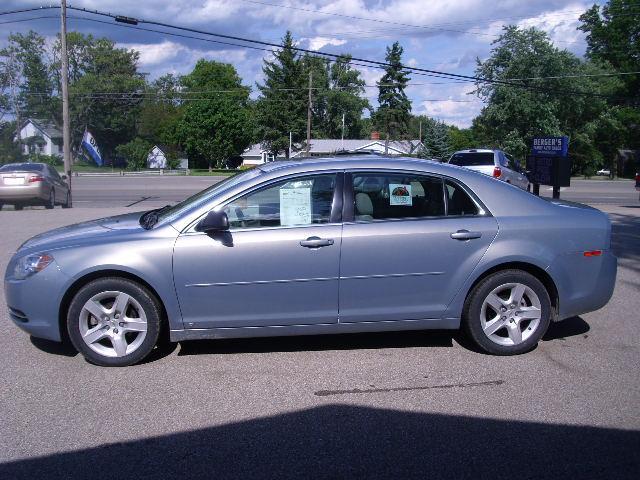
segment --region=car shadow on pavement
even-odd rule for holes
[[[347,350],[400,348],[423,347],[452,347],[453,331],[433,331],[415,331],[345,334],[305,336],[293,336],[235,339],[204,340],[181,342],[180,355],[225,354],[310,351]]]
[[[58,356],[74,357],[79,354],[76,349],[68,342],[56,342],[32,336],[30,336],[30,340],[33,346],[42,351],[49,354],[60,355]]]
[[[204,479],[251,478],[296,478],[437,479],[441,478],[542,479],[572,478],[587,479],[636,479],[640,470],[640,431],[493,419],[465,416],[414,412],[340,404],[326,405],[270,416],[136,440],[101,444],[94,447],[13,461],[0,464],[0,477],[10,479],[121,479],[200,478]],[[430,390],[419,394],[425,397],[438,396],[442,390]],[[376,395],[406,397],[408,392],[390,392]]]
[[[558,322],[552,322],[542,340],[544,341],[563,340],[569,337],[583,335],[589,332],[590,328],[589,324],[579,316],[575,316]]]

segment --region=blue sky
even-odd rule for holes
[[[385,47],[398,40],[405,49],[404,60],[407,65],[461,74],[473,74],[476,56],[483,60],[490,54],[491,44],[505,23],[537,27],[547,31],[557,46],[582,55],[585,49],[584,36],[576,30],[579,15],[595,2],[585,1],[540,0],[536,1],[504,0],[487,1],[473,0],[376,0],[293,1],[289,0],[77,0],[72,5],[140,18],[278,43],[286,30],[290,30],[301,47],[336,53],[349,53],[357,57],[384,61]],[[180,74],[189,72],[200,57],[234,64],[246,85],[253,87],[262,77],[262,61],[269,53],[120,27],[107,19],[70,11],[69,29],[111,38],[120,46],[140,50],[140,70],[153,78],[169,72]],[[461,127],[469,126],[482,107],[482,103],[469,93],[474,85],[422,76],[412,76],[407,92],[413,103],[413,113],[428,115]],[[21,22],[3,24],[0,33],[0,46],[5,44],[9,33],[36,30],[51,40],[59,29],[58,10],[3,16],[2,21],[29,19]],[[377,92],[374,84],[382,74],[380,69],[359,67],[368,86],[367,95],[375,107]],[[0,11],[50,4],[46,2],[3,0]],[[108,24],[89,21],[85,18],[108,20]],[[370,20],[364,20],[347,17],[362,17]],[[35,19],[40,16],[55,17]]]

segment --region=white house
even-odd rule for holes
[[[165,152],[168,152],[168,147],[161,145],[155,145],[148,154],[147,159],[147,167],[151,169],[164,169],[168,168],[167,156]],[[188,169],[188,158],[183,158],[183,155],[180,155],[178,168],[183,169]]]
[[[329,156],[341,151],[354,152],[359,152],[368,151],[385,154],[385,141],[378,139],[312,139],[310,149],[310,156]],[[285,159],[284,155],[276,158],[258,144],[254,144],[242,154],[244,165],[257,165],[276,160],[281,160]],[[401,141],[390,141],[388,147],[388,155],[395,156],[402,156],[416,154],[422,144],[419,140],[403,140]],[[300,159],[306,156],[306,149],[295,144],[294,150],[291,156],[292,159]]]
[[[53,155],[61,157],[63,154],[63,144],[61,131],[51,122],[45,120],[33,119],[28,119],[23,122],[20,131],[20,140],[22,152],[26,155],[33,153],[48,155]],[[18,141],[18,136],[16,136],[14,141]]]

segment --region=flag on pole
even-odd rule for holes
[[[102,166],[103,162],[99,148],[95,139],[88,130],[85,130],[82,141],[82,145],[88,154],[91,156],[98,166]]]

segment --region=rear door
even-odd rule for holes
[[[443,315],[448,305],[489,246],[497,232],[497,222],[476,202],[465,188],[455,181],[422,174],[379,171],[353,171],[345,177],[345,218],[340,265],[340,323],[393,320],[436,319]]]

